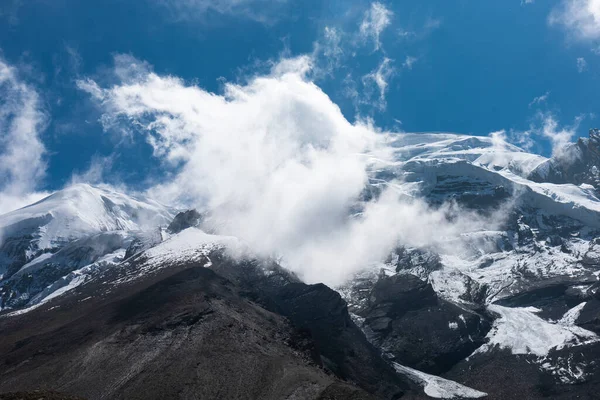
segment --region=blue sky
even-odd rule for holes
[[[0,154],[4,153],[4,160],[15,160],[9,145],[22,132],[31,148],[13,145],[27,154],[18,161],[32,168],[21,176],[5,167],[1,184],[13,187],[14,198],[32,191],[56,190],[74,179],[102,180],[141,189],[158,180],[166,178],[176,166],[165,167],[147,138],[108,126],[105,112],[81,83],[91,80],[103,88],[118,84],[118,60],[136,64],[159,75],[177,77],[208,92],[222,93],[226,83],[241,83],[258,74],[266,73],[277,61],[308,55],[314,64],[309,78],[337,104],[348,121],[367,120],[380,129],[414,132],[442,131],[481,135],[504,129],[507,139],[549,156],[555,140],[587,135],[588,128],[598,126],[597,111],[600,83],[597,72],[600,31],[600,2],[596,0],[522,0],[482,1],[478,0],[366,1],[225,0],[221,2],[202,0],[87,0],[4,0],[0,5],[0,62],[12,72],[0,89],[0,110],[7,115],[0,126]],[[10,122],[25,104],[30,104],[37,112],[31,133],[8,128]],[[10,104],[16,86],[31,103]],[[25,95],[36,94],[35,101]]]

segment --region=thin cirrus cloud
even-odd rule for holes
[[[552,92],[548,91],[542,95],[535,97],[529,104],[529,106],[530,108],[534,106],[539,106],[544,103],[546,103],[551,93]]]
[[[359,29],[360,35],[363,41],[372,41],[375,52],[381,48],[380,34],[391,24],[391,20],[393,16],[393,12],[390,10],[383,4],[375,1],[365,13]]]
[[[210,0],[148,0],[170,11],[175,18],[179,20],[196,19],[206,20],[207,14],[212,13],[243,18],[263,23],[268,25],[277,22],[281,14],[282,8],[289,2],[286,0],[222,0],[218,1]]]
[[[577,71],[580,73],[582,73],[586,71],[588,66],[586,59],[582,57],[578,57],[576,61]]]
[[[21,79],[16,68],[0,58],[0,209],[0,214],[8,212],[40,199],[45,193],[36,192],[37,187],[45,175],[46,165],[44,159],[46,150],[40,136],[47,126],[48,118],[36,90]]]
[[[389,82],[395,71],[394,67],[392,65],[392,60],[386,57],[385,56],[377,68],[363,77],[363,84],[368,87],[370,83],[375,85],[379,93],[378,99],[375,103],[381,111],[387,107],[386,97],[386,93],[388,89]]]
[[[384,191],[377,200],[359,200],[369,178],[369,170],[385,160],[390,160],[392,149],[387,144],[388,134],[380,132],[368,122],[350,123],[325,93],[308,78],[312,65],[309,55],[296,58],[280,60],[267,75],[251,77],[246,84],[227,83],[222,94],[212,93],[172,76],[163,76],[153,72],[121,74],[127,78],[114,86],[102,87],[90,79],[79,81],[78,85],[98,102],[106,118],[112,120],[111,130],[121,124],[126,130],[135,129],[153,146],[156,158],[172,171],[171,178],[148,189],[150,195],[165,203],[197,208],[208,213],[207,224],[218,233],[239,237],[260,255],[280,257],[283,264],[308,282],[323,282],[333,285],[340,284],[360,268],[383,259],[399,241],[411,246],[434,246],[448,238],[492,222],[467,214],[461,214],[451,223],[447,222],[447,209],[431,210],[424,201],[400,197],[390,189]],[[117,60],[116,70],[123,72],[129,62],[137,72],[138,61],[126,57]],[[349,219],[350,209],[362,209],[359,215]]]

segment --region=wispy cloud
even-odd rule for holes
[[[583,119],[583,116],[578,116],[572,125],[560,127],[558,122],[552,114],[540,114],[539,117],[543,122],[539,131],[542,136],[549,140],[552,146],[552,157],[562,158],[566,156],[566,150],[569,143],[571,143],[576,134],[578,128]]]
[[[529,108],[540,105],[540,104],[545,103],[548,99],[551,93],[552,92],[548,91],[546,93],[540,96],[534,98],[529,104]]]
[[[577,71],[580,73],[582,73],[586,71],[588,66],[586,59],[582,57],[578,57],[576,61]]]
[[[390,25],[393,12],[390,10],[383,4],[379,2],[374,2],[366,12],[359,28],[360,35],[363,41],[372,41],[374,45],[374,50],[379,50],[381,47],[380,34]]]
[[[8,24],[13,25],[18,25],[19,21],[18,13],[20,8],[23,4],[23,0],[5,0],[0,3],[0,20],[4,19]]]
[[[46,165],[44,158],[46,150],[39,135],[45,130],[48,119],[37,93],[35,89],[21,80],[16,69],[0,58],[0,214],[23,206],[34,200],[39,199],[42,194],[34,192],[45,173]]]
[[[104,156],[94,155],[91,160],[88,168],[82,172],[74,172],[71,177],[70,182],[72,184],[81,183],[98,184],[102,184],[106,182],[106,176],[111,170],[113,166],[115,155]]]
[[[425,22],[423,28],[424,34],[428,34],[437,29],[442,25],[442,19],[429,17]]]
[[[572,37],[578,40],[595,40],[600,39],[600,0],[562,0],[560,4],[554,8],[549,17],[550,24],[561,26],[567,30]]]
[[[569,157],[568,149],[570,144],[576,137],[580,125],[587,115],[580,115],[576,117],[571,125],[560,124],[558,118],[553,113],[537,111],[533,118],[528,129],[523,131],[515,130],[511,130],[505,133],[508,141],[517,145],[527,150],[531,150],[535,148],[539,148],[546,143],[550,146],[552,157],[561,158]]]
[[[221,0],[217,1],[211,0],[147,0],[158,4],[166,8],[178,19],[184,20],[193,19],[201,19],[205,22],[209,21],[208,17],[210,13],[239,17],[248,19],[267,24],[267,25],[275,23],[281,15],[282,7],[287,4],[287,0]]]
[[[407,56],[405,60],[402,65],[405,68],[410,70],[413,66],[418,60],[418,58],[411,56]]]
[[[385,109],[387,104],[386,99],[386,94],[388,87],[388,82],[395,72],[391,59],[390,59],[385,56],[377,68],[363,77],[363,83],[366,87],[370,83],[376,85],[379,95],[376,103],[379,109]]]
[[[345,55],[344,45],[342,41],[343,32],[333,27],[326,26],[323,30],[322,36],[314,43],[314,48],[311,56],[313,59],[316,66],[315,71],[315,75],[331,75],[340,66]]]

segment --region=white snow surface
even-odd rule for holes
[[[438,175],[451,175],[471,179],[480,179],[495,184],[511,187],[527,204],[544,209],[553,214],[564,215],[580,220],[591,226],[600,227],[600,201],[595,195],[593,189],[586,185],[579,186],[568,184],[537,183],[526,179],[529,173],[549,159],[538,155],[529,153],[498,138],[462,135],[447,133],[404,133],[390,136],[390,143],[393,147],[397,167],[410,166],[408,175],[418,174],[420,184],[416,184],[414,178],[400,184],[394,182],[393,186],[396,191],[411,195],[422,190],[435,181]],[[378,165],[383,168],[391,166]]]
[[[154,261],[159,262],[171,261],[174,262],[181,260],[194,260],[198,254],[204,255],[214,249],[221,248],[227,248],[232,251],[241,251],[242,247],[241,243],[237,238],[230,236],[222,236],[209,234],[195,227],[191,227],[184,230],[177,234],[172,236],[156,246],[149,249],[143,254]]]
[[[137,279],[139,276],[149,274],[170,264],[174,264],[178,262],[202,262],[202,266],[209,267],[212,263],[208,256],[213,250],[224,249],[232,256],[237,257],[250,254],[248,247],[235,237],[209,234],[195,227],[191,227],[169,237],[161,243],[143,252],[142,256],[146,258],[141,267],[115,283],[119,284]]]
[[[115,266],[122,261],[125,255],[125,249],[120,249],[112,253],[107,254],[97,260],[93,263],[73,271],[54,282],[48,286],[30,300],[27,307],[5,314],[6,317],[14,316],[23,314],[33,310],[50,301],[76,288],[89,281],[92,277],[92,273],[100,269]]]
[[[408,377],[415,382],[423,386],[425,394],[431,397],[441,399],[454,399],[477,398],[487,397],[487,393],[476,390],[463,385],[456,382],[422,372],[396,363],[392,363],[396,371]]]
[[[394,148],[395,159],[403,162],[425,160],[455,161],[462,160],[493,170],[502,169],[508,169],[525,177],[538,166],[549,159],[539,155],[528,153],[516,146],[510,144],[499,138],[480,136],[473,136],[450,133],[405,133],[391,136],[391,144]]]
[[[578,305],[572,308],[565,313],[561,320],[557,322],[562,325],[569,326],[575,325],[575,323],[579,316],[581,312],[587,303],[588,302],[583,302]]]
[[[16,231],[33,228],[37,230],[39,237],[36,242],[36,247],[40,249],[51,248],[57,243],[62,243],[94,233],[118,230],[138,231],[169,223],[174,215],[172,210],[150,199],[125,195],[107,187],[95,187],[85,184],[76,184],[53,194],[36,203],[0,216],[0,231]]]
[[[495,320],[492,328],[487,336],[488,342],[479,348],[476,352],[486,352],[497,346],[502,349],[510,349],[513,354],[533,354],[540,357],[546,356],[552,348],[560,349],[568,345],[575,345],[597,341],[598,337],[592,332],[573,325],[571,315],[567,315],[558,323],[554,323],[544,320],[535,314],[541,310],[534,307],[512,308],[492,304],[487,307],[492,312],[499,314],[500,318]]]

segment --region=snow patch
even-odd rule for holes
[[[490,351],[496,347],[503,349],[510,349],[513,354],[531,354],[541,357],[547,356],[551,349],[560,349],[566,346],[593,342],[598,340],[597,336],[592,332],[576,326],[548,322],[535,314],[541,310],[534,307],[518,308],[505,307],[494,304],[488,306],[489,310],[501,316],[495,320],[492,328],[487,336],[488,342],[479,348],[475,353]]]
[[[476,390],[463,385],[456,382],[422,372],[396,363],[392,363],[396,371],[406,376],[415,382],[423,386],[425,394],[433,398],[448,399],[481,398],[487,396],[487,393]]]
[[[578,305],[567,311],[564,315],[561,320],[558,321],[559,324],[567,326],[574,326],[576,321],[587,302],[583,302]]]

